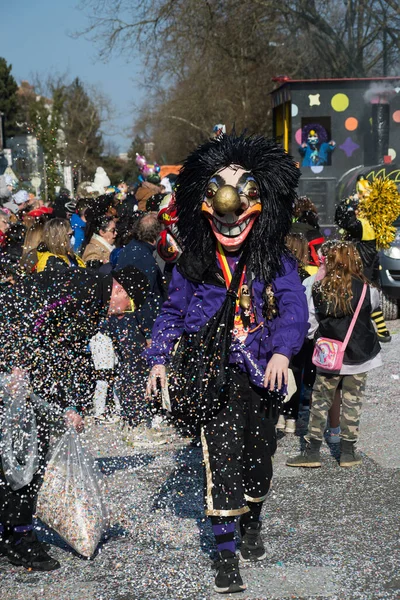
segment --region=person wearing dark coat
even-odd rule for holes
[[[11,225],[7,232],[5,244],[0,250],[0,282],[5,283],[16,278],[21,274],[20,265],[20,260],[22,255],[25,232],[26,229],[24,224],[20,222],[16,222]]]
[[[33,514],[37,496],[42,480],[46,456],[49,446],[49,418],[62,418],[79,432],[83,427],[82,415],[89,400],[87,385],[90,376],[84,358],[85,349],[106,316],[123,312],[131,306],[131,300],[139,308],[145,299],[148,289],[147,278],[137,269],[130,267],[112,275],[94,275],[84,270],[67,270],[59,272],[56,279],[53,273],[45,271],[22,279],[16,284],[0,291],[0,369],[2,377],[0,404],[0,416],[1,422],[8,399],[29,390],[34,392],[49,409],[45,416],[33,406],[38,429],[39,467],[28,484],[17,490],[13,489],[5,471],[0,468],[0,552],[14,565],[23,566],[29,570],[48,571],[56,569],[60,566],[57,560],[53,559],[36,537],[32,523]]]
[[[128,266],[134,266],[139,269],[145,274],[149,281],[150,291],[142,308],[134,313],[140,330],[147,340],[151,340],[151,334],[155,320],[160,312],[162,303],[166,297],[162,275],[160,270],[154,257],[155,245],[157,238],[161,228],[155,215],[145,214],[135,223],[133,231],[135,238],[120,251],[116,264],[115,270],[117,271]]]
[[[54,202],[53,212],[53,216],[59,218],[69,219],[75,211],[76,205],[75,200],[70,197],[69,191],[65,188],[61,188],[59,195],[56,198]]]
[[[301,234],[307,239],[309,255],[307,271],[311,274],[317,273],[319,265],[318,251],[323,243],[324,238],[320,231],[318,219],[318,212],[313,202],[306,196],[297,197],[294,206],[294,220],[292,224],[291,233]]]
[[[119,219],[123,220],[131,218],[134,214],[134,213],[138,211],[138,203],[135,196],[132,192],[128,192],[128,193],[123,201],[119,203],[116,207],[116,214]]]
[[[377,248],[375,231],[367,219],[361,217],[358,213],[358,209],[359,197],[356,195],[351,198],[342,200],[337,207],[335,214],[335,223],[345,231],[348,239],[354,243],[360,255],[362,261],[365,276],[376,288],[380,289],[380,279],[379,275],[380,267],[380,262]],[[380,342],[391,342],[391,336],[384,319],[382,308],[379,306],[371,313],[371,318],[375,323],[377,330],[378,338]]]
[[[185,161],[179,173],[175,194],[179,234],[184,250],[172,273],[168,300],[164,303],[153,329],[152,343],[146,354],[150,370],[147,388],[147,396],[168,395],[167,364],[171,367],[169,377],[170,398],[172,412],[180,414],[191,424],[200,427],[205,471],[205,514],[210,517],[218,553],[214,591],[223,594],[242,592],[246,587],[240,574],[235,535],[237,517],[241,534],[240,560],[246,562],[259,562],[267,557],[261,534],[261,512],[268,495],[272,474],[272,458],[276,449],[275,417],[280,396],[286,393],[290,357],[300,350],[307,331],[307,303],[294,260],[285,249],[284,240],[289,232],[299,173],[293,159],[272,141],[259,136],[221,135],[199,146]]]
[[[359,436],[360,417],[368,372],[381,366],[380,345],[370,315],[379,300],[376,288],[370,287],[363,273],[362,261],[356,247],[350,242],[332,242],[327,248],[323,247],[322,251],[325,257],[325,275],[321,280],[314,282],[309,300],[309,316],[310,326],[309,335],[320,342],[321,353],[317,360],[317,374],[314,386],[305,449],[301,454],[288,459],[286,465],[292,467],[316,468],[321,466],[320,451],[324,436],[328,413],[337,396],[337,391],[341,389],[342,403],[340,422],[340,466],[345,468],[359,465],[363,459],[356,453],[356,446]],[[344,352],[343,363],[334,371],[330,353],[331,341],[344,342],[354,317],[353,329]],[[355,310],[360,306],[358,316]]]

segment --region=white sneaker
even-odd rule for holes
[[[293,434],[296,433],[296,420],[294,419],[287,419],[285,429],[284,428],[285,433]]]
[[[284,415],[280,415],[277,422],[276,427],[277,430],[284,431],[286,426],[286,420]]]
[[[172,425],[166,422],[162,422],[161,424],[152,426],[152,429],[156,432],[163,435],[163,436],[170,437],[174,439],[175,439],[179,438],[179,434],[177,432],[176,428]]]
[[[160,432],[155,431],[154,428],[142,427],[144,428],[137,428],[128,435],[124,437],[124,441],[130,445],[137,448],[144,447],[159,446],[167,444],[169,440]]]
[[[94,421],[97,423],[110,424],[114,424],[119,423],[121,419],[120,415],[116,414],[101,414],[103,415],[94,416]]]

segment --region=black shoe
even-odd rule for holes
[[[322,442],[318,440],[311,439],[307,444],[305,450],[301,454],[291,458],[288,458],[286,462],[286,466],[293,467],[303,467],[314,468],[321,467],[320,449]]]
[[[29,570],[40,571],[51,571],[59,568],[61,563],[50,557],[45,550],[43,544],[38,541],[34,531],[30,531],[18,538],[12,536],[1,543],[0,548],[1,552],[5,555],[11,564],[18,566],[22,566]]]
[[[353,467],[358,465],[362,463],[362,457],[355,452],[355,442],[344,440],[342,438],[340,449],[340,467]]]
[[[392,339],[389,331],[387,330],[385,331],[377,334],[377,335],[379,342],[386,343],[391,341]]]
[[[239,569],[239,558],[234,553],[224,549],[220,554],[218,559],[215,564],[217,571],[215,582],[214,591],[218,593],[232,593],[244,591],[247,586],[243,582]]]
[[[239,555],[241,560],[245,562],[253,562],[260,561],[266,558],[267,554],[261,538],[261,534],[262,522],[251,522],[243,526],[240,526],[242,538],[241,546]]]

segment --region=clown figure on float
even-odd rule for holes
[[[310,167],[315,166],[326,166],[329,161],[329,156],[334,150],[337,144],[332,140],[328,142],[328,134],[324,127],[317,123],[313,123],[304,126],[302,130],[302,143],[299,147],[299,152],[303,158],[302,163],[302,167],[306,166]]]

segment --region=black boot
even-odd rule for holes
[[[342,439],[340,443],[340,467],[351,467],[356,466],[362,463],[361,456],[355,452],[355,446],[356,442],[348,441]]]
[[[240,551],[239,555],[241,560],[245,562],[254,562],[263,560],[267,556],[261,537],[262,521],[250,522],[240,527],[242,539]]]
[[[286,466],[295,467],[303,467],[314,468],[321,467],[320,450],[321,445],[323,441],[312,439],[307,443],[305,449],[301,454],[291,458],[288,458],[286,462]]]
[[[218,593],[232,593],[244,591],[247,586],[243,582],[239,569],[239,558],[232,552],[228,550],[223,550],[219,555],[216,565],[217,573],[215,579],[214,591]]]
[[[45,550],[43,544],[38,541],[34,531],[30,531],[19,536],[13,535],[5,540],[1,545],[1,551],[13,565],[22,566],[29,570],[42,571],[51,571],[59,568],[61,563],[50,557]]]
[[[387,330],[385,331],[377,334],[377,335],[379,342],[384,343],[386,343],[391,342],[392,338],[389,331]]]

